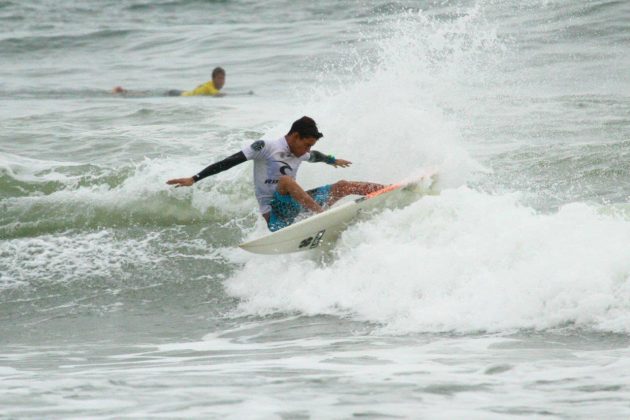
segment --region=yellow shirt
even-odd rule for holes
[[[187,96],[208,95],[213,96],[219,94],[219,90],[215,88],[213,81],[209,81],[209,82],[202,84],[198,86],[193,90],[189,91],[185,91],[181,93],[181,96]]]

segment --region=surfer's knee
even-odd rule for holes
[[[285,187],[289,185],[294,184],[296,183],[294,179],[292,177],[285,175],[283,175],[279,177],[278,184],[279,187]]]

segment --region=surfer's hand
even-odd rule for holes
[[[335,167],[340,167],[344,168],[350,166],[352,162],[342,159],[336,159],[334,164],[332,165]]]
[[[191,177],[187,178],[183,178],[173,179],[167,181],[167,184],[171,185],[175,185],[176,187],[187,186],[192,186],[194,183],[194,179]]]

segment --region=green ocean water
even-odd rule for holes
[[[72,2],[39,0],[30,2],[0,1],[0,316],[0,417],[15,418],[501,418],[627,418],[629,413],[630,227],[628,220],[630,132],[629,5],[620,1],[425,1],[271,2],[202,0]],[[314,117],[325,135],[316,148],[354,162],[349,170],[304,164],[297,180],[308,188],[343,179],[394,182],[428,166],[439,167],[441,192],[402,209],[388,210],[349,227],[333,250],[270,258],[244,253],[236,245],[266,232],[253,194],[251,162],[187,188],[168,188],[166,179],[191,175],[256,140],[279,138],[302,114]],[[217,64],[228,71],[224,97],[166,97],[168,89],[190,89],[207,80]],[[124,97],[110,92],[118,84],[136,93]]]

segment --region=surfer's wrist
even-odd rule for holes
[[[336,162],[336,158],[332,155],[327,155],[326,158],[325,162],[330,165],[334,165]]]
[[[197,181],[201,179],[199,175],[200,174],[197,174],[191,177],[193,184],[197,182]]]

